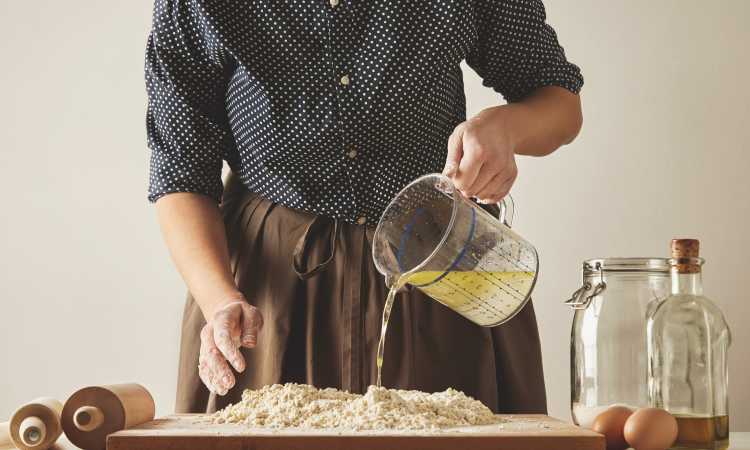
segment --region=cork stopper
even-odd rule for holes
[[[673,260],[673,267],[675,267],[678,273],[697,273],[701,271],[701,261],[699,258],[699,250],[700,244],[698,239],[673,239],[671,242],[671,253]]]

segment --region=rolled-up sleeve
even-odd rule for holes
[[[521,100],[537,89],[546,86],[559,86],[577,94],[584,83],[579,67],[567,60],[563,49],[558,42],[556,31],[546,23],[545,8],[541,0],[478,0],[475,14],[478,36],[476,44],[467,58],[467,62],[479,75],[483,80],[484,85],[492,88],[504,96],[509,103]]]
[[[220,202],[223,188],[221,178],[222,161],[226,159],[227,151],[235,145],[228,123],[225,102],[229,74],[223,52],[213,34],[213,28],[202,12],[200,2],[193,0],[155,0],[152,28],[147,43],[145,69],[148,104],[146,124],[148,145],[151,152],[148,199],[153,202],[167,194],[175,192],[201,193]]]

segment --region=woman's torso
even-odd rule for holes
[[[225,157],[248,189],[287,206],[356,222],[375,223],[388,202],[402,186],[420,175],[442,169],[448,137],[458,123],[465,119],[465,99],[460,65],[476,39],[472,1],[401,2],[352,0],[333,5],[327,1],[289,3],[287,9],[271,8],[263,1],[245,2],[241,8],[234,2],[204,2],[203,20],[229,73],[226,102],[229,123],[236,145]]]

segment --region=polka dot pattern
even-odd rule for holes
[[[442,170],[449,134],[467,115],[460,62],[464,60],[483,78],[484,83],[513,103],[541,86],[556,85],[578,93],[583,83],[579,68],[567,61],[553,29],[547,25],[541,0],[435,0],[431,2],[379,0],[286,0],[282,6],[260,0],[237,2],[226,0],[155,0],[154,19],[146,50],[146,77],[148,94],[147,131],[151,153],[149,198],[152,202],[171,192],[199,192],[220,201],[222,191],[221,168],[224,159],[250,190],[283,205],[356,223],[375,223],[391,198],[406,184],[421,175]]]

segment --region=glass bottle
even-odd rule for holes
[[[711,301],[703,295],[701,268],[704,261],[699,256],[699,241],[692,239],[677,239],[672,241],[671,278],[671,295],[649,310],[647,318],[648,373],[649,397],[653,406],[665,409],[676,417],[678,424],[678,436],[673,448],[714,449],[728,449],[728,350],[731,339],[730,332],[721,310]]]

